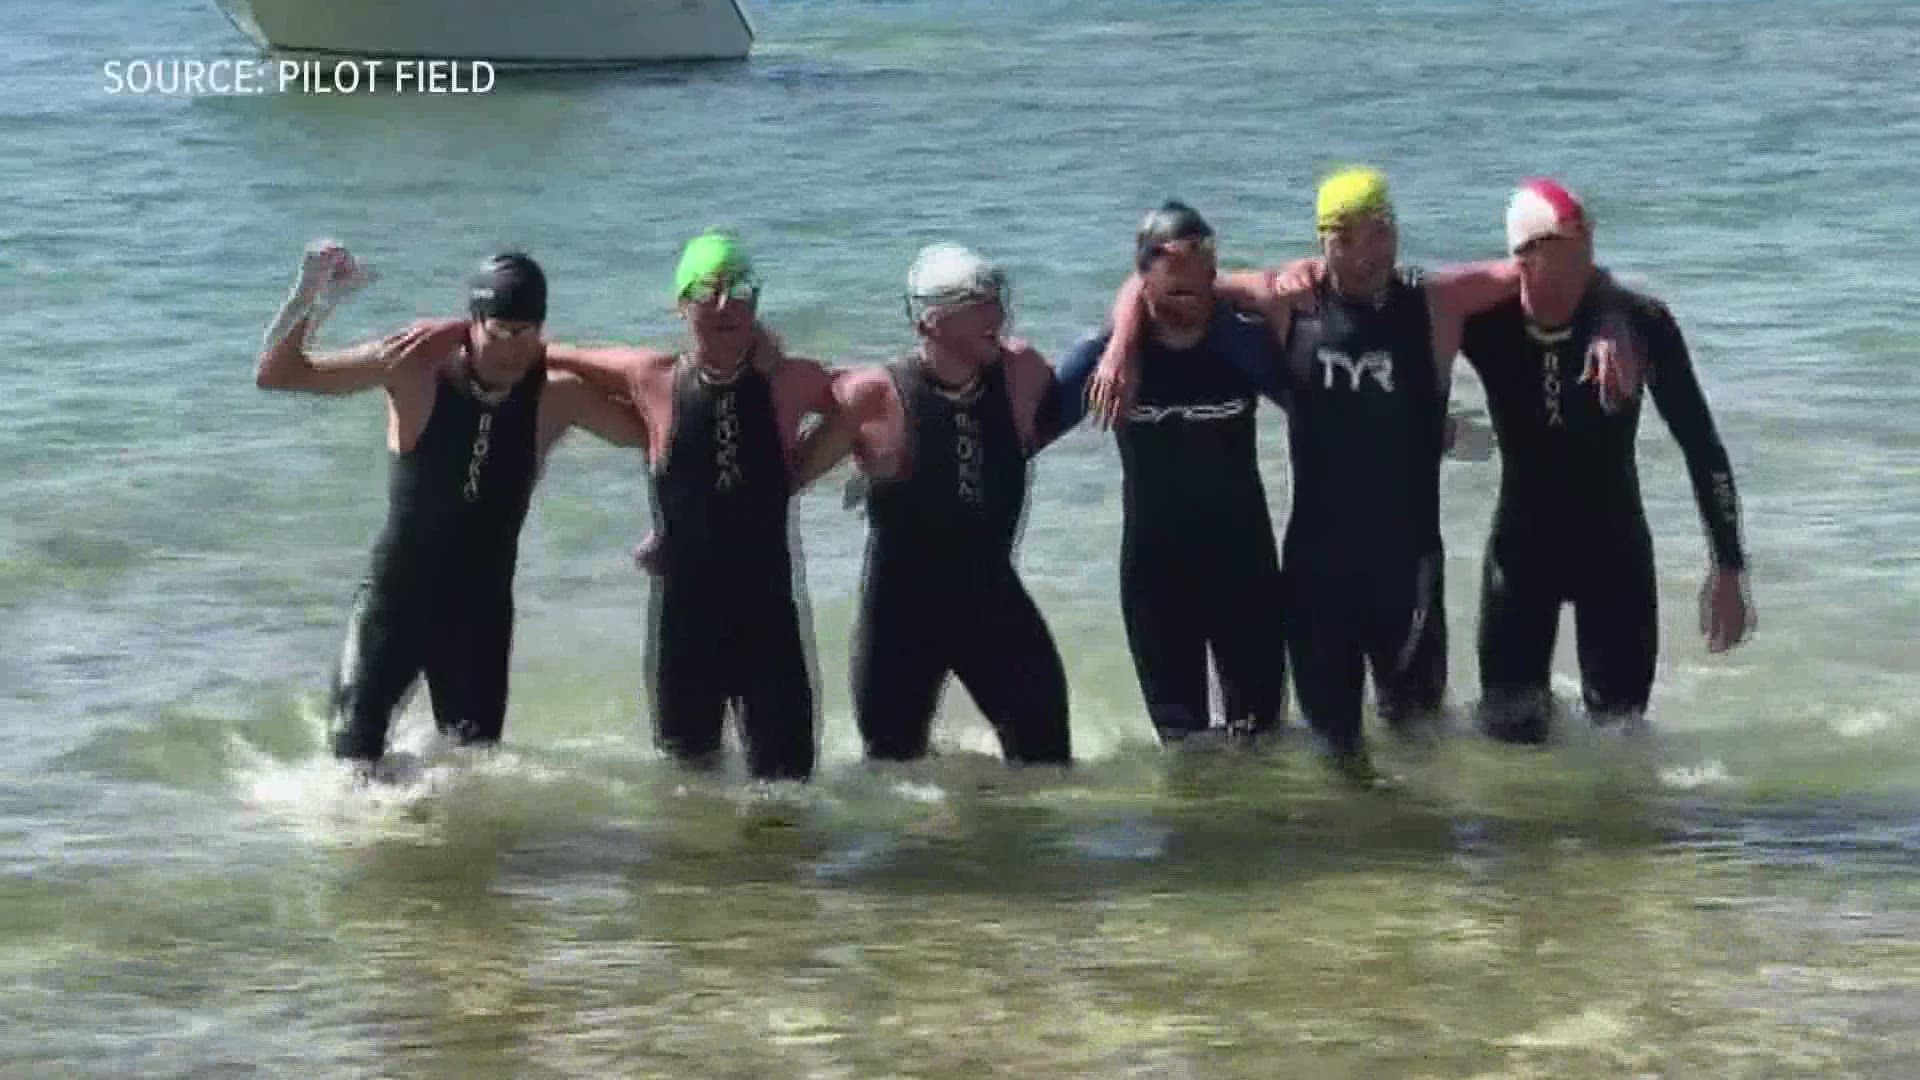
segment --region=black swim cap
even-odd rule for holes
[[[518,322],[544,323],[546,317],[547,301],[547,284],[542,268],[525,253],[512,252],[493,256],[476,273],[469,285],[469,311],[475,319],[493,318]]]
[[[1140,226],[1136,239],[1136,268],[1145,271],[1164,245],[1181,241],[1211,241],[1214,236],[1213,230],[1198,212],[1186,204],[1177,200],[1168,200],[1162,206],[1148,214]]]

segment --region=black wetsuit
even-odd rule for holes
[[[1209,726],[1207,662],[1211,650],[1230,728],[1267,732],[1277,728],[1284,696],[1285,654],[1278,553],[1257,457],[1255,372],[1271,366],[1273,343],[1267,326],[1237,317],[1223,305],[1215,312],[1200,343],[1175,350],[1147,335],[1138,351],[1137,391],[1131,411],[1115,431],[1123,466],[1124,511],[1120,561],[1122,613],[1139,683],[1152,720],[1163,741],[1179,739]],[[1111,335],[1104,333],[1080,342],[1061,363],[1053,434],[1071,427],[1084,414],[1083,389]]]
[[[341,758],[370,761],[382,756],[393,713],[424,672],[438,728],[468,743],[497,743],[504,724],[514,612],[513,589],[519,538],[538,473],[537,422],[546,376],[544,365],[536,363],[499,404],[487,405],[458,383],[444,379],[439,383],[428,422],[415,447],[392,460],[388,521],[373,551],[370,574],[361,585],[335,675],[332,699],[334,753]]]
[[[648,665],[654,701],[656,739],[663,750],[685,763],[708,765],[720,748],[727,705],[737,708],[751,775],[764,779],[806,779],[815,763],[813,683],[804,649],[789,540],[791,479],[780,441],[769,380],[749,364],[728,384],[711,383],[683,358],[675,369],[672,437],[655,483],[656,527],[664,541],[664,569],[652,593]]]
[[[911,760],[927,753],[932,723],[947,674],[956,676],[995,729],[1008,762],[1067,764],[1070,758],[1067,687],[1061,657],[1042,616],[1018,576],[1012,556],[1027,498],[1027,455],[1015,426],[1003,365],[989,366],[966,398],[956,402],[935,387],[918,361],[909,359],[888,368],[907,419],[907,452],[903,475],[874,482],[867,498],[870,530],[853,665],[855,715],[869,759]]]
[[[1657,651],[1657,595],[1652,543],[1640,496],[1635,444],[1641,409],[1637,398],[1613,415],[1602,411],[1595,387],[1580,380],[1598,319],[1617,304],[1646,351],[1648,390],[1682,450],[1717,565],[1734,570],[1744,568],[1737,498],[1728,461],[1678,327],[1664,304],[1623,289],[1616,295],[1595,284],[1567,328],[1547,333],[1529,323],[1517,298],[1467,321],[1462,348],[1484,385],[1501,450],[1502,481],[1484,563],[1479,638],[1484,721],[1492,734],[1511,741],[1536,742],[1547,737],[1550,669],[1562,603],[1573,603],[1584,701],[1597,720],[1643,711],[1649,699]]]
[[[1438,709],[1445,691],[1446,645],[1438,498],[1446,407],[1434,361],[1430,307],[1417,271],[1398,270],[1378,302],[1346,299],[1326,284],[1319,289],[1317,312],[1294,316],[1283,368],[1294,490],[1283,559],[1295,685],[1308,723],[1338,753],[1359,751],[1366,669],[1373,672],[1383,714],[1395,721]]]

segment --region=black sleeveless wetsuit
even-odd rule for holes
[[[907,419],[907,453],[902,476],[874,482],[867,499],[870,530],[853,662],[855,716],[870,760],[909,760],[925,755],[946,675],[956,676],[995,729],[1008,762],[1066,764],[1070,759],[1067,687],[1060,655],[1042,616],[1018,576],[1012,557],[1027,498],[1027,454],[1017,433],[1002,364],[988,367],[968,396],[956,402],[933,385],[919,361],[907,360],[888,368]]]
[[[665,544],[665,567],[652,592],[648,661],[658,745],[683,763],[707,764],[720,748],[727,705],[737,709],[751,774],[760,779],[806,779],[815,763],[813,682],[802,637],[789,539],[791,479],[780,441],[769,381],[760,370],[746,365],[729,384],[711,383],[683,358],[674,374],[673,430],[663,465],[655,477],[656,526]]]
[[[1600,318],[1617,307],[1646,351],[1648,392],[1681,448],[1717,566],[1744,569],[1737,498],[1727,457],[1678,326],[1660,301],[1622,289],[1613,294],[1595,283],[1564,330],[1550,331],[1531,325],[1517,298],[1466,321],[1462,350],[1484,383],[1501,454],[1501,485],[1484,562],[1478,649],[1483,697],[1483,721],[1494,736],[1514,742],[1540,742],[1548,736],[1549,678],[1562,603],[1573,604],[1584,702],[1597,720],[1644,711],[1650,697],[1658,645],[1657,590],[1651,537],[1640,495],[1635,444],[1641,412],[1638,397],[1613,415],[1602,410],[1595,387],[1580,380]]]
[[[451,379],[439,382],[427,425],[413,449],[392,458],[388,521],[373,550],[370,573],[361,586],[334,678],[331,709],[335,755],[369,762],[383,755],[392,715],[422,673],[427,681],[437,727],[468,743],[499,741],[504,724],[514,612],[513,586],[520,535],[538,473],[537,420],[547,372],[537,363],[499,404],[487,405]]]
[[[1295,315],[1284,364],[1294,494],[1283,559],[1295,685],[1308,723],[1338,752],[1354,752],[1361,747],[1361,715],[1366,669],[1371,666],[1383,713],[1391,720],[1439,708],[1446,686],[1446,645],[1438,498],[1446,409],[1434,361],[1430,307],[1416,270],[1397,271],[1379,303],[1344,298],[1328,285],[1320,287],[1317,313]]]

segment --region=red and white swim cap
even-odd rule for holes
[[[1546,178],[1534,178],[1523,182],[1513,195],[1507,211],[1506,226],[1509,251],[1516,251],[1527,243],[1544,237],[1574,235],[1588,226],[1588,220],[1584,206],[1578,198],[1559,182]]]

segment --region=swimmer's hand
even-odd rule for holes
[[[1579,383],[1594,385],[1601,409],[1610,414],[1617,413],[1637,397],[1645,375],[1645,349],[1629,323],[1620,314],[1609,314],[1603,318],[1588,348]]]
[[[1126,352],[1110,341],[1100,358],[1095,372],[1088,381],[1086,390],[1087,414],[1099,430],[1107,430],[1119,423],[1131,407],[1137,390],[1137,367]]]
[[[357,262],[344,246],[329,240],[318,240],[309,244],[304,253],[293,290],[264,335],[264,346],[270,349],[285,341],[297,328],[304,326],[304,335],[309,337],[335,305],[374,280],[376,276]]]
[[[1700,629],[1712,654],[1726,652],[1747,640],[1758,621],[1748,593],[1746,575],[1740,571],[1715,566],[1709,573],[1700,595]]]
[[[631,552],[637,570],[658,576],[664,573],[666,562],[664,539],[660,532],[655,531],[648,534]]]
[[[1317,309],[1317,290],[1326,273],[1324,258],[1305,258],[1296,260],[1268,273],[1268,284],[1275,300],[1284,300],[1294,311],[1310,313]]]
[[[1446,456],[1462,461],[1483,462],[1492,459],[1495,442],[1492,428],[1467,415],[1455,414],[1447,418],[1443,445]]]
[[[338,305],[376,280],[377,275],[358,261],[345,247],[331,240],[319,240],[309,244],[304,256],[296,292],[299,300],[307,306],[309,323],[318,324]]]
[[[856,471],[843,488],[843,509],[851,511],[857,509],[867,500],[872,486],[871,479],[863,472]]]

